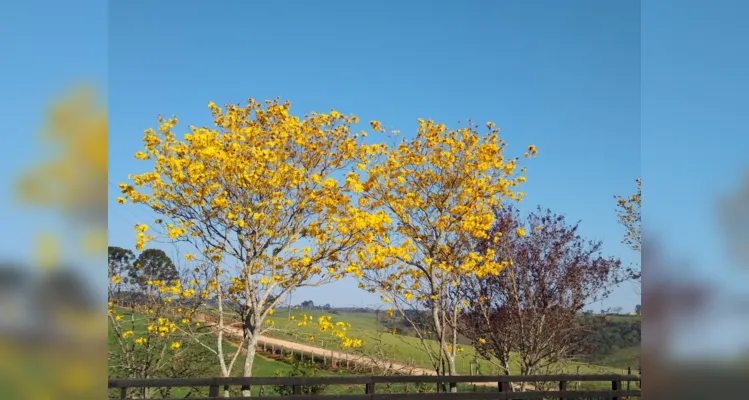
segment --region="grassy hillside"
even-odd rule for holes
[[[639,315],[608,315],[604,317],[605,319],[614,322],[634,322],[641,321],[641,316]]]
[[[593,363],[621,369],[621,370],[625,370],[629,367],[632,367],[632,374],[636,373],[637,369],[639,368],[641,351],[639,346],[635,347],[629,347],[617,350],[612,354],[590,361]]]
[[[279,310],[274,316],[274,325],[277,330],[269,333],[270,336],[320,347],[339,350],[337,343],[330,337],[317,331],[313,324],[303,327],[298,327],[298,314],[303,313],[311,316],[315,319],[323,315],[331,315],[335,321],[342,321],[350,323],[349,336],[359,338],[364,341],[362,351],[377,357],[412,365],[431,368],[431,363],[423,346],[418,338],[387,332],[377,321],[376,313],[350,312],[340,312],[336,315],[326,311],[314,310],[303,311],[299,310],[292,311],[291,315],[297,316],[297,320],[290,320],[288,310]],[[471,370],[471,362],[478,362],[480,374],[498,374],[496,367],[476,354],[476,350],[471,346],[466,345],[463,352],[459,353],[457,364],[458,374],[469,374]],[[595,366],[583,363],[571,363],[565,372],[582,374],[601,373],[619,373],[622,369],[603,365]],[[437,341],[427,341],[433,349],[437,349]],[[519,372],[517,363],[513,363],[515,374]],[[316,339],[312,343],[307,339],[311,334]]]

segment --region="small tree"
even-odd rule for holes
[[[362,194],[358,201],[360,206],[370,211],[381,210],[387,214],[389,230],[386,235],[370,235],[359,253],[360,263],[368,267],[360,274],[361,287],[370,291],[383,293],[383,301],[393,306],[387,313],[397,312],[411,322],[438,375],[455,375],[458,337],[455,326],[460,312],[466,305],[457,290],[468,277],[496,275],[507,263],[497,260],[493,253],[477,251],[468,245],[477,239],[492,238],[486,234],[495,218],[491,209],[505,199],[521,200],[524,194],[512,190],[526,179],[516,174],[517,160],[503,157],[505,143],[498,138],[498,129],[488,122],[486,134],[480,133],[478,127],[470,125],[466,128],[450,131],[444,125],[420,119],[415,139],[403,139],[367,171],[368,178],[361,188]],[[412,320],[409,311],[428,312],[432,331]],[[372,121],[373,129],[384,132],[379,122]],[[535,155],[536,147],[530,146],[525,156]],[[437,340],[436,348],[431,345],[431,339]]]
[[[143,300],[130,309],[119,308],[113,301],[113,294],[118,293],[124,281],[122,275],[111,274],[109,277],[108,298],[109,337],[114,346],[110,346],[109,359],[110,372],[115,376],[137,379],[160,377],[196,376],[212,372],[205,369],[205,362],[210,353],[203,352],[201,347],[190,343],[183,345],[181,332],[190,326],[198,328],[194,323],[177,312],[195,291],[184,287],[179,281],[166,282],[155,280],[143,286],[144,295]],[[140,393],[141,397],[150,398],[153,389],[143,388]],[[193,363],[185,363],[189,358]]]
[[[616,196],[617,204],[617,214],[619,222],[626,230],[625,236],[622,242],[635,251],[641,251],[641,189],[642,179],[636,179],[637,187],[637,193],[627,198]],[[637,281],[641,281],[641,268],[638,266],[626,268],[626,277]]]
[[[148,285],[148,282],[158,281],[171,282],[180,278],[176,266],[170,257],[162,249],[145,249],[137,258],[128,270],[128,274],[132,283],[136,284],[143,288]]]
[[[133,263],[135,256],[131,250],[115,246],[108,246],[108,277],[117,276],[121,276],[124,284],[130,283],[126,275],[133,267]],[[122,285],[117,285],[117,293],[113,293],[113,299],[116,303],[122,301],[121,294]]]
[[[627,198],[616,196],[617,202],[617,214],[619,219],[619,223],[625,227],[626,231],[623,242],[629,246],[634,250],[641,251],[641,197],[642,179],[636,179],[637,185],[637,192],[633,195]]]
[[[383,215],[358,211],[349,193],[353,177],[343,185],[338,181],[341,174],[363,168],[380,150],[380,146],[359,144],[360,134],[353,134],[350,127],[359,120],[332,111],[328,114],[313,113],[301,118],[289,114],[290,104],[272,100],[262,104],[250,99],[246,107],[227,105],[225,110],[209,102],[215,129],[190,127],[190,132],[179,138],[173,132],[177,119],[160,119],[159,131],[147,130],[144,137],[144,149],[135,155],[137,159],[154,161],[151,171],[132,177],[135,185],[120,184],[124,196],[117,201],[145,204],[158,215],[156,235],[190,248],[184,259],[207,274],[207,286],[201,297],[212,302],[218,317],[216,350],[222,374],[228,377],[236,357],[227,362],[222,346],[223,334],[228,329],[224,314],[231,313],[241,326],[244,349],[243,376],[251,376],[256,344],[260,335],[269,328],[265,321],[282,299],[294,289],[305,286],[317,286],[356,272],[351,259],[357,244],[371,235],[379,235],[384,223]],[[138,251],[157,236],[149,236],[149,225],[136,226]]]
[[[497,275],[470,278],[470,283],[462,287],[464,295],[473,305],[472,310],[464,314],[461,320],[461,332],[473,342],[479,352],[489,359],[496,358],[505,374],[511,374],[510,355],[513,351],[518,353],[520,374],[526,375],[555,368],[579,347],[584,336],[578,316],[585,306],[606,296],[618,281],[619,260],[600,256],[601,242],[584,241],[577,233],[578,224],[568,225],[563,216],[539,208],[524,218],[512,206],[496,210],[496,220],[489,237],[499,237],[503,240],[483,239],[478,241],[476,246],[481,253],[491,249],[499,260],[511,260],[511,265]]]

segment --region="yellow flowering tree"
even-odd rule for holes
[[[631,196],[627,198],[616,196],[617,204],[617,214],[619,222],[625,227],[626,233],[623,242],[632,248],[633,250],[640,251],[641,247],[641,187],[642,182],[641,178],[637,178],[637,192]]]
[[[629,197],[625,198],[619,196],[615,196],[617,203],[617,214],[619,223],[627,230],[622,243],[628,245],[632,250],[641,251],[641,190],[642,182],[641,178],[636,178],[637,188],[637,192]],[[638,265],[631,267],[627,267],[625,272],[628,279],[632,279],[639,282],[641,278],[641,269]]]
[[[525,194],[514,189],[526,179],[518,169],[518,160],[504,157],[505,144],[492,123],[488,123],[485,134],[469,123],[468,127],[449,131],[445,125],[419,119],[419,126],[415,139],[403,138],[395,144],[369,168],[358,201],[360,207],[370,212],[385,211],[391,220],[388,231],[382,235],[368,235],[366,244],[356,251],[364,268],[357,272],[361,288],[382,294],[383,301],[393,306],[387,314],[397,313],[414,327],[438,374],[456,375],[457,323],[460,310],[470,305],[460,297],[459,290],[466,277],[496,275],[507,265],[507,261],[498,261],[490,248],[481,253],[470,246],[477,239],[485,238],[494,221],[493,207],[499,206],[503,199],[521,200]],[[537,154],[535,146],[529,146],[525,155],[531,157]],[[379,122],[372,121],[373,129],[384,132]],[[430,339],[435,339],[438,344],[435,350]]]
[[[183,344],[183,332],[192,329],[196,324],[191,319],[191,311],[182,308],[190,303],[191,292],[195,291],[177,279],[170,281],[157,280],[145,282],[141,285],[137,282],[128,282],[120,271],[110,269],[108,291],[109,297],[108,304],[109,336],[111,343],[109,353],[110,376],[122,378],[183,377],[197,376],[212,372],[205,366],[211,354],[195,343]],[[133,307],[123,307],[119,293],[127,293],[132,302]],[[143,388],[140,394],[145,398],[150,398],[152,390]]]
[[[386,229],[388,221],[384,211],[366,212],[358,210],[350,195],[351,181],[342,182],[347,172],[363,169],[384,150],[382,146],[360,144],[360,134],[351,131],[358,118],[337,113],[312,113],[302,118],[289,115],[290,103],[277,100],[262,103],[250,99],[245,107],[228,105],[224,108],[208,103],[214,122],[213,128],[189,126],[189,132],[179,138],[173,131],[178,122],[176,117],[169,119],[160,118],[158,130],[145,130],[143,149],[134,156],[153,166],[150,171],[131,177],[133,184],[120,184],[123,196],[117,201],[144,204],[159,215],[152,228],[145,224],[136,227],[138,251],[157,238],[186,245],[191,252],[184,255],[186,261],[207,272],[210,279],[200,297],[213,300],[218,309],[219,332],[224,330],[224,314],[229,307],[240,323],[245,341],[244,376],[250,376],[258,337],[268,325],[265,321],[275,307],[290,291],[303,286],[317,286],[352,273],[349,263],[359,242]],[[221,353],[219,359],[224,374],[229,374]]]

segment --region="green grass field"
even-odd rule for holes
[[[299,314],[304,313],[315,318],[324,315],[332,315],[333,322],[342,321],[352,324],[348,336],[360,338],[364,341],[363,351],[376,357],[389,359],[393,361],[423,367],[430,367],[430,363],[420,341],[416,338],[387,332],[378,324],[375,313],[340,312],[338,315],[318,310],[313,311],[293,310],[292,315],[298,316],[296,321],[290,321],[288,311],[278,310],[273,319],[276,330],[269,332],[270,336],[324,348],[340,350],[335,339],[320,333],[311,323],[306,327],[297,327]],[[639,348],[627,348],[598,361],[602,366],[579,363],[572,363],[562,372],[580,374],[621,373],[626,366],[634,365],[634,360],[639,358]],[[253,367],[253,376],[276,376],[279,372],[285,375],[293,370],[293,366],[286,362],[256,355]],[[435,385],[397,384],[378,386],[378,393],[435,392]],[[461,374],[471,374],[471,362],[476,358],[475,349],[470,346],[464,346],[465,350],[458,356],[457,370]],[[334,384],[325,390],[325,394],[363,394],[365,388],[361,385],[349,387]],[[200,376],[220,376],[217,361],[211,358],[204,359],[202,368],[198,368]],[[488,361],[478,358],[479,373],[483,375],[491,375],[499,373]],[[331,371],[321,368],[315,370],[317,376],[354,375],[351,371]],[[118,351],[116,338],[110,322],[109,337],[109,351]],[[460,385],[458,391],[479,391],[496,389],[467,385]],[[133,329],[137,335],[145,333],[146,329],[144,321],[134,322]],[[175,389],[169,395],[178,398],[189,394],[189,389]],[[137,319],[142,316],[127,310],[121,309],[117,311],[124,315],[126,322],[132,315]],[[273,395],[277,391],[272,387],[263,387],[263,395]],[[582,384],[579,389],[598,389],[599,384]],[[191,393],[191,396],[207,395],[207,389]],[[227,353],[237,349],[226,341]],[[241,366],[236,366],[233,376],[241,375]],[[310,335],[315,335],[315,341],[311,342],[306,338]],[[519,373],[516,364],[512,374]],[[109,378],[119,377],[110,372]],[[429,344],[436,348],[436,341]],[[232,388],[232,392],[236,392],[239,388]],[[153,395],[157,398],[161,395],[157,393]]]
[[[593,361],[597,364],[605,365],[614,368],[618,368],[621,370],[626,370],[629,366],[633,369],[632,373],[635,373],[640,364],[640,347],[629,347],[620,349],[615,352],[614,353]]]
[[[606,319],[613,322],[627,322],[640,321],[642,316],[638,315],[609,315],[604,317]]]
[[[291,315],[297,316],[297,320],[291,321],[287,310],[278,310],[273,319],[276,330],[268,333],[269,336],[329,349],[341,350],[336,341],[329,335],[321,334],[312,323],[305,327],[298,327],[298,316],[302,313],[312,316],[315,320],[322,315],[329,315],[333,317],[333,322],[340,321],[350,323],[351,327],[348,332],[349,336],[362,339],[364,343],[361,351],[378,357],[405,364],[430,368],[431,363],[421,341],[417,338],[388,332],[378,324],[375,313],[351,312],[341,312],[337,315],[329,312],[317,310],[292,310]],[[497,369],[489,361],[477,356],[476,351],[472,346],[462,346],[465,350],[459,354],[456,366],[459,374],[470,374],[476,367],[472,368],[471,363],[478,361],[479,373],[483,375],[498,374]],[[621,373],[621,367],[603,365],[591,365],[583,363],[571,362],[564,372],[571,373],[589,374],[608,373]],[[519,368],[516,362],[511,365],[513,375],[519,373]],[[427,342],[433,349],[437,349],[437,341]],[[307,339],[311,334],[316,338],[313,343]]]
[[[287,373],[293,370],[293,365],[282,361],[266,358],[261,355],[257,355],[254,360],[253,371],[253,376],[276,376],[278,372]],[[117,313],[124,316],[124,320],[120,322],[124,329],[131,329],[135,332],[136,336],[146,334],[146,324],[143,320],[143,315],[129,310],[117,309]],[[435,391],[435,385],[395,384],[393,385],[380,385],[377,390],[381,393],[427,392]],[[364,385],[353,386],[333,385],[325,388],[325,394],[364,394]],[[184,397],[188,394],[193,397],[198,395],[207,397],[207,389],[192,391],[187,388],[176,388],[168,395],[177,398]],[[108,346],[111,353],[119,351],[115,332],[110,320],[108,334]],[[319,368],[314,371],[316,376],[355,375],[348,371],[333,371]],[[202,369],[202,376],[220,376],[220,371],[216,361],[210,360],[212,368]],[[485,390],[485,388],[468,385],[459,385],[458,391],[468,391]],[[277,391],[272,387],[263,387],[263,395],[273,395]],[[233,352],[237,348],[226,341],[224,345],[228,352]],[[241,368],[235,367],[233,376],[240,376]],[[122,378],[110,371],[109,378]],[[162,398],[161,393],[153,393],[154,398]],[[118,396],[119,392],[112,390],[110,396]],[[237,392],[238,388],[232,388],[232,392]],[[367,320],[366,315],[361,321]],[[134,321],[130,322],[132,317]],[[257,388],[253,390],[261,390]]]
[[[256,355],[253,366],[253,374],[256,376],[274,376],[276,371],[280,371],[284,372],[292,369],[288,364],[274,360],[264,358]],[[143,320],[142,316],[129,310],[117,309],[117,313],[125,316],[123,326],[131,327],[131,322],[128,322],[130,317],[134,316],[136,320],[133,324],[133,330],[136,336],[145,335],[146,329],[146,325]],[[118,347],[116,340],[116,336],[110,320],[108,332],[108,346],[110,350],[116,351]],[[225,341],[224,346],[227,353],[236,352],[236,347],[230,343]],[[241,376],[241,368],[234,367],[235,372],[234,376]],[[216,367],[215,376],[220,376],[220,371],[218,365],[218,361],[216,361]]]
[[[291,371],[292,367],[288,364],[274,360],[267,359],[259,355],[255,357],[253,365],[253,376],[275,376],[277,371],[284,372]],[[129,310],[121,309],[117,309],[117,313],[124,316],[124,320],[120,322],[124,329],[133,329],[136,336],[144,335],[146,331],[146,324],[143,320],[143,315]],[[196,367],[197,374],[205,376],[221,376],[218,364],[218,360],[209,358]],[[115,332],[111,321],[109,321],[108,338],[108,347],[111,353],[120,351],[117,341]],[[186,389],[174,389],[170,396],[179,397],[183,397],[191,391]],[[227,353],[236,351],[236,347],[226,341],[224,344]],[[241,365],[236,365],[233,369],[233,376],[241,376]],[[110,369],[109,378],[123,378],[115,373]],[[201,392],[193,393],[192,396],[199,394],[207,396],[207,390]],[[207,354],[208,357],[213,356],[212,354]],[[131,322],[131,317],[136,320]]]

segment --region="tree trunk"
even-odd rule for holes
[[[247,349],[243,372],[243,377],[251,377],[255,354],[256,354],[256,347],[259,336],[247,329],[245,333],[247,336]],[[247,397],[251,396],[251,387],[247,386],[242,386],[242,396]]]
[[[449,373],[450,376],[457,376],[456,365],[456,359],[455,355],[451,354],[446,357],[448,365]],[[457,385],[454,383],[450,383],[450,392],[457,392]]]
[[[509,360],[505,359],[501,361],[503,369],[504,369],[504,374],[507,376],[511,375],[510,370]]]

